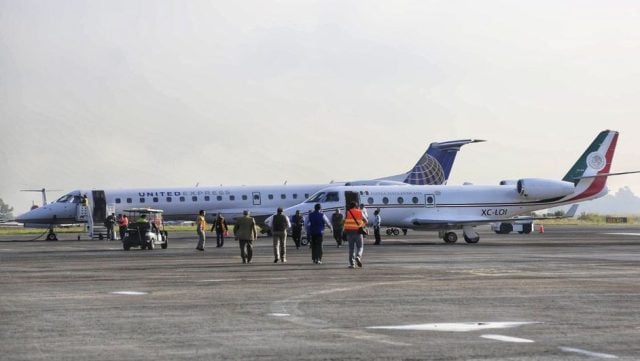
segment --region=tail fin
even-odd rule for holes
[[[458,151],[465,145],[471,143],[483,142],[484,140],[465,139],[452,141],[431,143],[428,149],[411,170],[405,174],[404,183],[415,185],[434,185],[445,184],[448,179]]]
[[[605,130],[600,133],[565,176],[562,181],[572,182],[576,185],[576,189],[571,200],[573,201],[593,198],[599,195],[601,192],[606,191],[606,182],[612,162],[619,133],[617,131]]]

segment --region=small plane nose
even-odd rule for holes
[[[36,223],[47,215],[48,211],[44,208],[40,207],[42,208],[36,208],[34,209],[19,215],[20,216],[16,217],[16,221],[22,223]]]

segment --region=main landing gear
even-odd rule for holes
[[[458,237],[456,233],[452,231],[440,231],[440,235],[444,242],[450,244],[457,243]],[[466,243],[473,244],[478,243],[480,238],[478,233],[472,230],[463,232],[463,237]]]

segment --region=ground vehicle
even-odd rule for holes
[[[497,222],[492,224],[492,228],[496,234],[507,234],[513,231],[517,232],[520,234],[527,234],[531,233],[534,228],[534,222],[530,220],[525,221],[503,222]]]
[[[163,211],[149,208],[133,208],[122,211],[128,215],[130,222],[124,237],[122,241],[124,250],[128,250],[132,247],[138,247],[151,250],[155,248],[156,245],[160,245],[165,250],[168,245],[168,235],[164,228],[162,216]]]

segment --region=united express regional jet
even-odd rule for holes
[[[326,213],[339,208],[343,210],[352,201],[363,203],[369,208],[380,209],[384,225],[397,227],[438,231],[445,242],[454,243],[459,238],[453,230],[462,229],[464,238],[467,243],[477,243],[480,238],[474,227],[478,225],[500,221],[505,222],[515,221],[514,217],[534,211],[598,198],[607,194],[606,181],[608,176],[639,172],[609,173],[618,137],[618,132],[607,130],[599,134],[562,180],[533,178],[505,181],[495,186],[469,185],[455,186],[451,185],[397,186],[333,186],[320,190],[303,203],[285,210],[285,214],[292,215],[297,209],[306,214],[319,202]]]
[[[258,222],[262,222],[279,207],[286,208],[302,202],[315,192],[330,185],[326,184],[234,186],[175,188],[150,188],[103,190],[94,189],[84,190],[75,190],[66,194],[54,202],[32,210],[17,217],[16,221],[27,224],[49,225],[50,229],[47,240],[57,239],[52,227],[58,224],[79,223],[89,223],[91,235],[93,224],[102,225],[107,215],[114,213],[122,213],[124,209],[139,208],[151,208],[164,210],[164,220],[193,220],[200,209],[206,210],[208,219],[212,219],[216,213],[223,213],[232,224],[234,218],[242,215],[243,210],[249,210]],[[405,173],[394,176],[376,179],[336,183],[350,187],[358,185],[376,186],[385,185],[409,185],[446,184],[457,153],[464,144],[481,142],[481,140],[466,139],[454,141],[432,143],[412,169]],[[84,195],[88,196],[89,207],[83,206],[81,201]]]

